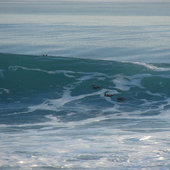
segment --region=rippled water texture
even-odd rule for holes
[[[1,54],[0,57],[1,74],[0,81],[1,86],[0,91],[0,129],[1,135],[0,146],[1,168],[10,169],[47,169],[51,168],[85,169],[109,169],[116,168],[120,169],[143,168],[169,168],[169,156],[170,152],[169,143],[169,123],[170,93],[169,89],[170,81],[170,64],[149,64],[133,62],[119,62],[95,60],[54,57]],[[105,93],[114,95],[111,97],[105,96]],[[100,87],[93,90],[93,85],[96,85]],[[118,100],[122,96],[124,100]]]
[[[40,55],[45,54],[57,56],[64,56],[69,57],[106,59],[122,61],[123,60],[129,61],[150,62],[155,62],[159,63],[161,58],[164,62],[170,62],[169,58],[170,52],[169,48],[170,40],[170,3],[116,3],[102,2],[98,3],[94,2],[56,2],[52,2],[36,2],[0,3],[0,39],[0,52],[20,54],[35,54]]]
[[[170,69],[170,3],[121,3],[105,2],[49,1],[8,1],[0,1],[0,169],[7,170],[79,169],[102,170],[123,169],[170,169]]]

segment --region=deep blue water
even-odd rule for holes
[[[51,169],[94,169],[98,170],[127,169],[170,169],[170,164],[170,70],[170,24],[169,3],[129,3],[93,2],[49,2],[23,2],[0,2],[0,169],[10,170]],[[105,94],[111,94],[110,98]]]

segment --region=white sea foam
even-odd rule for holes
[[[170,68],[166,68],[154,66],[155,65],[145,63],[137,62],[132,62],[135,64],[141,65],[146,67],[147,68],[148,68],[155,71],[170,71]]]
[[[10,90],[5,88],[0,88],[0,94],[5,93],[7,94],[10,93]]]
[[[170,98],[165,99],[165,101],[161,106],[160,104],[159,109],[161,113],[159,116],[158,114],[158,118],[162,120],[170,120],[170,115],[169,117],[170,113]]]
[[[104,90],[103,89],[99,91],[88,94],[84,94],[76,96],[72,96],[70,95],[71,91],[68,89],[67,88],[64,92],[62,97],[58,99],[48,99],[46,100],[41,104],[33,106],[30,106],[29,109],[31,112],[37,110],[46,110],[57,111],[57,109],[61,107],[70,102],[82,99],[89,96],[93,96],[103,94]]]
[[[169,149],[166,144],[165,139],[169,138],[169,136],[166,137],[165,133],[155,132],[157,133],[151,133],[150,136],[145,136],[145,133],[140,133],[124,132],[119,129],[113,129],[97,127],[89,127],[86,129],[74,128],[48,131],[30,131],[30,130],[23,133],[17,134],[2,134],[3,140],[0,141],[2,147],[0,155],[2,160],[0,166],[5,166],[9,165],[15,167],[17,161],[17,165],[23,169],[30,169],[34,167],[40,168],[44,166],[48,169],[48,167],[59,168],[69,168],[76,169],[76,167],[82,168],[86,167],[89,168],[99,169],[102,167],[106,169],[111,169],[114,167],[117,169],[124,167],[128,167],[135,168],[137,163],[139,167],[143,168],[145,167],[149,167],[152,162],[152,167],[156,167],[161,164],[157,161],[163,161],[162,164],[166,165],[165,164],[169,159]],[[6,148],[3,147],[6,142],[7,138],[10,143],[10,151],[6,152]],[[16,149],[16,144],[20,145]],[[156,143],[158,141],[161,143]],[[17,140],[20,139],[20,142]],[[94,135],[92,135],[92,131]]]
[[[145,136],[141,138],[138,140],[143,141],[148,140],[152,137],[150,136]]]
[[[134,62],[124,61],[120,61],[123,63],[130,63],[140,65],[145,67],[151,70],[156,71],[170,71],[170,68],[167,68],[155,66],[152,64],[140,62]]]
[[[75,76],[71,74],[74,74],[75,72],[67,70],[58,70],[50,71],[37,68],[31,68],[20,66],[9,66],[8,69],[13,71],[17,71],[19,69],[31,71],[35,71],[42,72],[48,74],[58,74],[63,73],[65,76],[70,78],[71,76],[71,78]]]
[[[113,81],[114,85],[115,83],[115,88],[116,88],[123,91],[127,91],[132,87],[137,87],[144,88],[141,84],[141,80],[145,77],[149,77],[152,75],[148,74],[139,74],[131,76],[125,76],[121,74],[117,74],[119,75],[115,75]]]
[[[77,79],[77,80],[82,81],[84,81],[92,79],[95,77],[99,79],[101,78],[101,79],[107,76],[107,75],[102,73],[96,72],[85,72],[87,73],[81,72],[76,72],[78,73],[85,74],[89,74],[84,76],[83,76]]]

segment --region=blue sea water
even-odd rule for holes
[[[63,1],[33,1],[29,2],[23,1],[0,1],[0,8],[0,169],[7,170],[71,169],[94,169],[98,170],[127,169],[170,169],[170,65],[170,3],[118,3],[106,1],[93,2]],[[106,93],[114,95],[107,98]],[[94,84],[100,88],[93,88]]]

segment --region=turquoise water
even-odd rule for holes
[[[0,169],[10,170],[51,169],[94,169],[98,170],[127,169],[170,169],[170,163],[170,115],[170,52],[169,48],[170,42],[170,24],[169,3],[143,3],[79,2],[60,1],[47,3],[43,2],[0,2]],[[111,94],[110,98],[105,94]]]
[[[0,86],[0,103],[1,107],[0,111],[1,155],[1,168],[8,169],[59,169],[63,168],[68,169],[131,169],[135,168],[168,169],[170,153],[169,146],[169,131],[170,93],[169,89],[170,83],[170,64],[149,64],[133,62],[123,62],[81,59],[45,56],[14,55],[10,54],[0,54],[0,65],[1,69]],[[104,95],[106,93],[113,94],[112,98]],[[92,84],[101,87],[97,89],[93,89]],[[124,97],[123,101],[118,100],[119,97]]]

